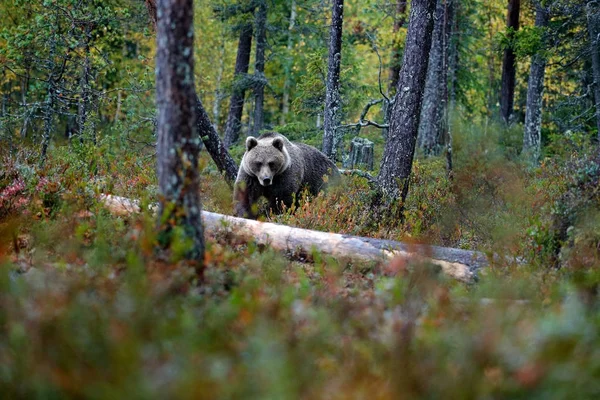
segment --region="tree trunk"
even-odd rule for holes
[[[446,0],[437,0],[437,4],[434,19],[434,23],[427,75],[423,97],[420,120],[418,138],[418,145],[426,156],[438,155],[443,145],[444,137],[442,133],[444,111],[443,86],[447,84],[447,71],[444,70],[444,60],[446,56],[444,47],[445,29],[445,20]]]
[[[243,113],[244,102],[247,85],[245,81],[247,77],[251,52],[251,48],[253,32],[253,28],[252,24],[247,24],[240,29],[240,33],[234,73],[234,82],[232,96],[231,96],[229,113],[227,118],[224,139],[224,144],[227,149],[238,140],[241,127],[241,121]]]
[[[338,135],[337,128],[339,125],[341,102],[339,90],[340,84],[340,73],[341,59],[343,18],[344,4],[344,0],[332,0],[332,18],[330,30],[328,69],[326,85],[326,96],[324,114],[324,132],[322,148],[324,154],[335,162],[338,139]]]
[[[594,95],[596,111],[597,130],[598,128],[597,138],[600,143],[600,43],[600,11],[598,1],[590,1],[587,5],[587,13],[588,27],[590,38],[590,48],[592,63],[594,83]]]
[[[455,55],[451,54],[453,38],[455,31],[456,8],[457,6],[455,0],[444,0],[444,33],[442,39],[443,56],[442,59],[442,71],[443,71],[441,88],[442,92],[441,99],[442,108],[441,127],[441,144],[445,147],[446,165],[446,169],[448,177],[452,178],[453,172],[452,133],[450,123],[450,99],[449,88],[451,80],[455,78],[452,74],[456,72],[451,67],[451,59]]]
[[[46,159],[48,147],[50,142],[53,122],[56,90],[54,58],[56,54],[56,35],[54,32],[51,37],[49,46],[50,48],[49,52],[50,68],[46,83],[46,89],[47,91],[45,100],[42,111],[44,124],[43,126],[43,130],[40,165],[44,165]]]
[[[222,96],[222,83],[224,70],[225,52],[225,41],[224,36],[221,41],[219,56],[219,66],[216,78],[216,84],[214,96],[213,109],[213,123],[215,130],[219,131],[218,130],[219,121],[220,117]]]
[[[191,242],[184,256],[196,265],[199,277],[202,278],[204,244],[199,193],[198,156],[200,145],[196,130],[195,96],[193,58],[194,39],[193,30],[193,0],[158,0],[156,76],[158,119],[157,168],[161,200],[159,210],[159,241],[168,249],[174,241],[182,239],[173,232],[173,227],[180,227],[185,240]]]
[[[91,26],[87,23],[85,29],[84,48],[83,50],[85,54],[80,79],[80,96],[78,104],[78,132],[79,140],[83,143],[88,112],[89,96],[89,86],[90,64],[90,47],[89,42],[90,38]]]
[[[266,0],[261,0],[258,5],[255,23],[256,39],[256,49],[254,93],[255,102],[253,132],[253,136],[258,136],[264,125],[264,88],[266,85],[266,78],[264,73],[265,61],[266,37],[267,7]]]
[[[406,14],[407,0],[397,0],[394,18],[393,33],[394,41],[390,66],[389,71],[389,87],[388,89],[389,93],[394,93],[397,86],[400,70],[402,63],[402,48],[400,42],[397,37],[400,29],[404,26],[406,19]]]
[[[156,0],[144,0],[151,22],[153,29],[156,30],[157,24],[157,11]]]
[[[121,110],[122,100],[122,91],[120,90],[117,91],[116,107],[115,114],[113,120],[115,123],[120,119]]]
[[[285,125],[287,116],[289,112],[291,81],[291,69],[293,61],[291,55],[293,44],[293,30],[295,25],[296,15],[296,0],[291,0],[291,9],[288,30],[287,53],[287,59],[285,62],[285,78],[283,92],[283,98],[282,111],[279,125]]]
[[[520,0],[509,0],[507,18],[507,24],[509,44],[504,53],[502,70],[501,93],[500,103],[501,111],[501,117],[506,124],[510,124],[514,105],[514,95],[516,79],[516,57],[513,48],[512,42],[514,38],[514,34],[519,28],[520,6]]]
[[[238,168],[236,163],[233,159],[224,145],[209,118],[199,97],[195,93],[196,111],[196,122],[198,132],[207,150],[220,172],[224,174],[227,184],[232,188],[237,176]]]
[[[458,78],[457,76],[459,64],[459,43],[460,39],[459,26],[458,27],[460,16],[461,7],[461,2],[454,0],[452,3],[452,17],[449,24],[450,26],[447,32],[448,60],[448,108],[450,112],[455,108],[457,91],[457,84]]]
[[[3,131],[5,139],[8,143],[9,153],[13,153],[13,132],[8,109],[8,105],[10,97],[11,91],[10,84],[10,80],[3,86],[3,91],[0,110],[0,138]],[[4,81],[6,72],[6,71],[4,69],[3,74]]]
[[[411,9],[402,67],[397,88],[397,92],[390,117],[390,126],[379,173],[378,180],[384,193],[392,199],[400,198],[404,201],[408,191],[408,181],[411,171],[417,137],[421,107],[431,45],[433,26],[433,16],[436,6],[436,0],[414,0],[411,4]]]
[[[28,54],[25,56],[24,63],[25,63],[24,68],[25,71],[21,80],[21,101],[23,107],[27,107],[27,98],[29,86],[30,78],[30,67],[31,63],[30,61],[30,57]],[[23,139],[27,137],[28,128],[31,112],[31,110],[26,110],[24,119],[22,127],[21,127],[19,136]]]
[[[237,165],[227,150],[216,131],[207,114],[199,97],[194,92],[195,106],[195,115],[197,128],[197,132],[201,138],[207,150],[220,172],[224,174],[226,181],[230,187],[233,187],[237,174]],[[150,18],[153,22],[157,21],[155,0],[144,0],[150,13]]]
[[[523,154],[533,163],[537,163],[539,159],[541,151],[542,104],[543,96],[546,61],[547,60],[541,50],[532,57],[527,93],[527,98],[525,122],[525,127],[523,143]],[[535,27],[542,29],[549,25],[549,14],[547,9],[538,2],[536,5],[536,10]]]

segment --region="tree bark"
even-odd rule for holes
[[[46,91],[47,89],[46,97],[42,111],[44,124],[43,126],[43,130],[40,165],[44,164],[46,159],[48,147],[49,147],[53,126],[53,122],[56,91],[56,75],[54,62],[54,58],[56,54],[56,35],[52,34],[50,41],[49,59],[51,64],[49,74],[46,83]]]
[[[224,174],[227,184],[232,188],[237,176],[237,165],[227,150],[216,131],[198,95],[194,92],[196,114],[195,115],[197,127],[197,132],[200,136],[207,150],[220,172]],[[157,21],[156,8],[155,0],[145,0],[150,16],[151,21]]]
[[[87,117],[89,110],[89,100],[90,96],[89,89],[89,79],[91,70],[90,61],[90,47],[89,43],[90,39],[91,29],[90,23],[87,23],[85,27],[84,50],[85,55],[80,78],[80,89],[81,91],[78,106],[78,133],[79,139],[83,144]]]
[[[151,24],[154,30],[156,31],[157,25],[157,11],[156,0],[144,0],[144,2],[148,11],[148,15],[150,16]]]
[[[542,104],[543,99],[546,58],[542,50],[534,54],[532,58],[527,93],[527,98],[525,122],[525,127],[523,143],[523,154],[533,163],[537,163],[539,159],[541,151]],[[536,10],[535,27],[542,29],[548,26],[549,20],[549,15],[548,11],[539,1],[536,5]]]
[[[521,0],[509,0],[508,6],[507,19],[508,38],[510,42],[504,53],[502,70],[501,93],[500,103],[501,111],[501,117],[506,124],[510,124],[514,105],[514,95],[516,80],[516,56],[513,49],[512,41],[514,37],[514,33],[519,29],[520,5]]]
[[[407,0],[397,0],[394,18],[393,33],[394,41],[390,66],[389,71],[389,87],[388,89],[389,93],[393,93],[397,86],[400,70],[402,63],[402,48],[397,37],[397,34],[404,25],[406,20],[406,14]]]
[[[597,131],[597,139],[600,143],[600,43],[600,9],[598,1],[590,1],[587,5],[586,12],[587,10],[588,29],[590,37],[590,47],[592,63],[594,83],[594,95],[596,111]]]
[[[340,83],[341,52],[342,48],[342,37],[344,0],[332,0],[332,18],[330,30],[328,69],[326,84],[326,96],[324,114],[324,132],[322,148],[323,153],[335,163],[338,138],[337,127],[339,126],[340,116],[341,100],[339,91]]]
[[[423,97],[418,136],[418,145],[426,156],[431,156],[439,154],[443,145],[444,137],[442,132],[443,126],[444,107],[443,86],[447,84],[447,71],[444,70],[445,60],[447,49],[444,49],[446,9],[446,0],[437,0],[437,4],[434,19],[434,23],[427,75]]]
[[[232,188],[237,176],[238,168],[236,163],[233,159],[224,145],[210,120],[208,115],[199,97],[195,94],[196,119],[197,129],[204,145],[220,172],[223,174],[228,185]]]
[[[448,58],[448,108],[450,111],[454,109],[456,102],[458,77],[457,76],[459,64],[459,47],[460,35],[458,23],[461,17],[461,1],[452,0],[452,16],[447,34]]]
[[[258,5],[255,22],[256,42],[254,88],[254,93],[255,103],[254,114],[253,135],[258,136],[264,125],[264,88],[266,85],[266,78],[264,73],[265,63],[266,37],[267,7],[266,0],[261,0]]]
[[[185,257],[196,265],[200,277],[202,277],[204,250],[204,240],[201,216],[201,205],[199,194],[198,157],[201,143],[197,135],[196,125],[193,53],[194,44],[193,23],[193,0],[157,0],[157,33],[156,80],[158,119],[157,168],[159,186],[161,194],[158,219],[160,243],[168,249],[174,241],[182,239],[174,234],[173,227],[181,227],[184,238],[192,244],[186,251]]]
[[[238,140],[241,127],[241,122],[243,111],[244,102],[247,85],[245,82],[248,73],[253,32],[253,28],[252,23],[241,27],[235,66],[233,90],[230,102],[230,108],[226,123],[224,138],[224,144],[227,149]]]
[[[429,262],[439,266],[443,272],[459,280],[469,282],[474,279],[478,270],[488,265],[488,258],[480,252],[426,245],[407,244],[395,241],[308,230],[289,226],[234,217],[206,211],[202,211],[203,223],[207,234],[216,235],[226,229],[227,235],[241,242],[254,242],[260,245],[270,246],[275,250],[294,255],[307,256],[314,250],[339,259],[381,263],[397,257],[418,263]],[[114,215],[125,216],[140,212],[139,202],[122,197],[102,194],[99,201]]]
[[[287,59],[285,62],[285,78],[283,92],[282,107],[282,111],[279,125],[285,125],[287,115],[289,114],[289,110],[291,83],[291,69],[293,62],[291,55],[293,44],[293,30],[295,26],[296,14],[296,0],[291,0],[291,9],[288,30],[287,53]]]
[[[433,16],[436,6],[436,0],[414,0],[411,5],[411,9],[407,36],[402,67],[397,88],[397,92],[390,117],[390,126],[387,141],[385,146],[378,180],[384,193],[392,199],[400,198],[404,201],[408,192],[408,179],[411,172],[418,130],[423,93],[426,79],[433,27]]]
[[[214,129],[218,131],[218,127],[220,118],[222,95],[222,84],[225,62],[225,39],[223,35],[220,46],[219,57],[219,66],[216,78],[216,85],[214,94],[213,109],[213,123]]]
[[[442,60],[443,80],[441,87],[442,93],[441,97],[442,103],[441,142],[445,148],[446,168],[447,176],[451,179],[453,175],[453,150],[452,145],[453,137],[450,124],[450,104],[455,105],[451,102],[450,93],[450,86],[455,84],[456,65],[452,64],[457,61],[458,54],[452,53],[453,49],[456,53],[458,49],[452,44],[455,43],[454,36],[457,30],[455,22],[458,3],[454,0],[444,0],[444,33],[442,39],[443,56]]]

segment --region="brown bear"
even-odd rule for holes
[[[335,164],[316,148],[302,143],[292,143],[284,136],[275,132],[267,132],[257,137],[248,137],[246,141],[246,151],[241,162],[234,189],[234,211],[236,216],[250,218],[257,218],[256,204],[260,197],[265,197],[271,210],[276,213],[282,213],[282,204],[290,208],[295,200],[299,200],[301,191],[307,188],[310,194],[316,196],[320,190],[325,188],[326,184],[324,177],[328,175],[327,183],[337,182],[340,178],[340,174]]]

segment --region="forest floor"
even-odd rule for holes
[[[404,226],[395,221],[373,221],[368,209],[369,187],[361,178],[344,177],[344,185],[271,220],[305,228],[478,250],[524,258],[525,264],[497,263],[481,273],[476,283],[466,284],[444,275],[427,263],[409,265],[398,258],[382,265],[350,263],[313,252],[310,263],[291,259],[264,246],[232,241],[226,234],[207,237],[205,281],[199,286],[194,267],[179,259],[176,248],[170,255],[155,253],[154,218],[149,211],[124,218],[109,214],[96,199],[100,192],[140,199],[145,205],[156,200],[155,172],[151,155],[126,156],[103,145],[93,149],[83,147],[67,152],[54,150],[42,169],[25,148],[1,155],[0,192],[0,389],[6,398],[124,398],[261,398],[352,399],[508,397],[513,398],[597,398],[600,393],[600,331],[598,254],[585,247],[591,234],[582,227],[571,246],[560,253],[563,268],[552,266],[552,209],[572,184],[564,172],[567,164],[547,163],[532,172],[503,156],[480,151],[457,161],[454,181],[447,181],[442,160],[417,162]],[[231,213],[231,191],[206,157],[201,158],[203,206],[212,212]]]

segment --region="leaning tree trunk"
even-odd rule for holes
[[[509,0],[508,7],[507,20],[508,38],[510,42],[504,53],[502,70],[501,93],[500,103],[501,111],[501,117],[506,124],[510,124],[514,105],[514,96],[516,81],[516,56],[514,52],[512,41],[514,38],[514,34],[519,28],[520,4],[520,0]]]
[[[173,227],[180,227],[183,235],[191,244],[186,253],[186,258],[195,263],[201,278],[204,253],[204,244],[199,193],[198,160],[200,145],[196,130],[195,96],[193,58],[194,39],[193,30],[193,0],[158,0],[156,76],[158,120],[157,168],[161,199],[158,218],[161,244],[168,247],[181,237],[174,234]]]
[[[442,147],[444,138],[442,134],[442,128],[444,112],[443,95],[443,85],[447,85],[447,71],[444,70],[444,63],[445,51],[444,47],[445,23],[445,4],[446,0],[437,0],[431,47],[429,55],[429,62],[422,104],[418,136],[418,145],[426,156],[438,155]]]
[[[399,31],[403,26],[406,20],[406,14],[407,0],[397,0],[394,18],[393,32],[394,42],[392,49],[392,58],[389,70],[389,87],[388,89],[389,93],[393,93],[397,86],[400,70],[402,63],[402,51],[401,46],[397,37]]]
[[[340,73],[341,59],[343,18],[344,4],[344,0],[332,0],[332,18],[330,32],[328,67],[328,71],[326,85],[326,94],[324,114],[324,133],[322,147],[323,153],[328,157],[335,162],[338,137],[337,129],[339,125],[341,102],[339,90],[340,84]]]
[[[223,174],[228,185],[232,188],[237,176],[238,168],[236,163],[233,159],[224,145],[210,120],[208,115],[199,97],[194,93],[195,98],[196,118],[196,126],[203,143],[211,157],[215,163],[219,171]]]
[[[600,142],[600,44],[599,46],[600,38],[600,9],[598,1],[590,1],[587,5],[587,11],[588,27],[590,38],[590,48],[592,63],[594,82],[594,93],[596,112],[597,130],[598,128],[597,137],[598,141]]]
[[[267,9],[266,0],[259,1],[255,22],[256,40],[256,52],[254,86],[254,93],[255,103],[254,114],[253,135],[258,136],[259,132],[263,129],[264,123],[264,89],[266,85],[266,78],[264,73],[265,63],[266,35]]]
[[[541,149],[542,102],[543,98],[546,58],[542,50],[533,55],[530,70],[527,93],[527,98],[525,122],[525,128],[523,142],[523,153],[531,162],[535,163],[539,160]],[[542,29],[549,25],[549,14],[547,8],[538,2],[536,5],[536,12],[535,27]]]
[[[400,198],[404,201],[408,191],[408,181],[411,171],[417,137],[422,99],[426,79],[433,27],[433,16],[436,6],[436,0],[414,0],[411,4],[411,9],[402,67],[397,88],[397,92],[390,117],[390,126],[379,173],[378,180],[384,193],[392,199]]]
[[[233,90],[230,102],[229,113],[227,117],[226,126],[224,136],[224,145],[228,149],[232,144],[238,140],[241,127],[241,121],[243,113],[244,100],[247,87],[246,79],[247,77],[251,52],[251,48],[253,32],[252,24],[246,24],[240,29],[240,33],[234,73],[234,79]]]
[[[237,176],[237,165],[227,150],[216,131],[198,95],[194,92],[195,108],[195,115],[197,128],[197,132],[201,138],[207,150],[220,172],[224,174],[225,179],[228,185],[232,188]],[[157,19],[157,9],[155,0],[144,0],[148,10],[150,19],[155,27]]]

